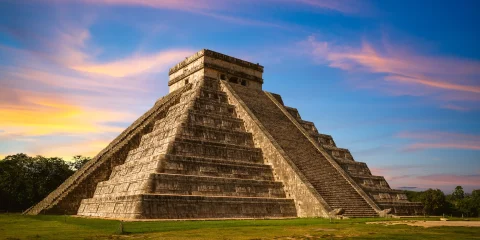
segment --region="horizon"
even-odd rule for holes
[[[366,162],[374,175],[384,176],[392,188],[414,188],[419,191],[436,187],[449,194],[459,184],[467,193],[480,188],[480,51],[475,41],[478,35],[475,24],[480,18],[475,12],[476,1],[403,2],[306,0],[227,1],[211,0],[190,1],[82,0],[35,0],[20,2],[6,0],[0,9],[0,109],[0,159],[18,153],[70,159],[75,155],[93,157],[121,132],[152,106],[158,98],[167,95],[168,69],[202,49],[208,49],[264,66],[264,90],[282,95],[285,105],[298,109],[303,119],[314,122],[319,132],[332,136],[339,147],[349,149],[356,161]]]

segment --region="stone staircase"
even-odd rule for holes
[[[348,181],[326,158],[309,140],[297,127],[275,104],[263,91],[249,89],[235,84],[229,84],[235,92],[255,115],[267,130],[278,143],[300,171],[308,180],[313,186],[318,193],[326,202],[331,209],[341,208],[345,210],[344,215],[354,217],[367,217],[378,216],[378,214],[366,200],[357,191],[351,184],[356,184]],[[315,126],[311,122],[301,121],[300,125],[306,128],[307,132],[313,134],[317,134]],[[279,95],[274,96],[277,100],[281,100]],[[334,143],[331,139],[328,143]]]
[[[308,133],[342,168],[369,197],[382,209],[392,208],[391,213],[399,215],[417,215],[423,213],[423,207],[421,203],[409,202],[404,192],[400,190],[391,189],[383,176],[373,176],[366,163],[355,161],[352,155],[348,149],[337,147],[333,138],[329,135],[319,133],[313,122],[303,120],[299,114],[297,109],[290,107],[284,107]],[[369,209],[355,209],[356,213],[361,215],[364,213],[368,216]],[[333,197],[332,192],[327,191],[321,195],[326,199]],[[333,208],[341,204],[335,199],[326,201],[331,203]],[[356,201],[346,196],[339,195],[348,202],[354,203]]]
[[[235,116],[235,107],[228,103],[225,93],[220,90],[218,80],[206,79],[200,82],[190,91],[185,93],[180,103],[170,108],[166,117],[156,122],[151,132],[142,136],[139,147],[129,152],[124,164],[114,168],[109,180],[98,183],[93,198],[83,200],[78,211],[78,215],[119,218],[148,218],[171,219],[196,218],[269,218],[296,217],[296,210],[293,200],[286,198],[282,183],[274,180],[272,168],[264,163],[261,149],[255,148],[251,134],[245,131],[242,120]]]

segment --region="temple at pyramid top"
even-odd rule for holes
[[[257,63],[256,64],[207,49],[203,49],[174,66],[169,71],[169,80],[168,85],[171,92],[189,83],[191,83],[201,78],[201,76],[205,76],[227,81],[231,83],[239,84],[251,88],[258,89],[262,89],[263,80],[262,76],[264,67]]]

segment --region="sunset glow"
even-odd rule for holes
[[[433,187],[449,192],[457,185],[463,185],[466,191],[480,187],[480,49],[477,45],[479,16],[477,12],[479,5],[476,1],[435,1],[435,6],[419,1],[287,0],[191,0],[29,0],[23,1],[5,0],[0,10],[0,158],[17,153],[62,157],[68,160],[78,154],[93,157],[121,132],[153,105],[157,99],[168,93],[168,69],[192,54],[205,48],[264,65],[264,90],[281,94],[287,106],[297,107],[303,119],[314,122],[320,132],[332,135],[339,147],[350,149],[356,161],[366,162],[375,174],[385,176],[393,188],[410,187],[421,189]]]

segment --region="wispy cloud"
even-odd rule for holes
[[[383,44],[381,49],[366,41],[362,43],[361,47],[341,46],[325,41],[318,41],[314,36],[310,36],[306,41],[300,43],[304,50],[314,58],[317,63],[344,70],[350,72],[379,74],[387,86],[371,80],[357,83],[361,88],[370,83],[372,88],[378,88],[391,94],[400,95],[426,96],[434,98],[440,98],[444,105],[452,105],[451,101],[480,101],[480,86],[476,80],[480,77],[480,62],[462,59],[428,56],[420,55],[404,49],[404,47],[390,44]],[[466,107],[461,106],[464,112]],[[448,109],[459,110],[451,107]]]
[[[445,183],[453,185],[458,185],[469,186],[480,187],[480,174],[466,175],[444,174],[433,174],[431,175],[421,176],[417,177],[418,179],[423,180],[427,182],[438,184],[440,183],[441,184]]]
[[[226,21],[234,24],[267,27],[291,29],[284,24],[273,23],[272,21],[263,21],[256,18],[241,16],[240,12],[247,13],[251,12],[252,6],[256,6],[260,4],[276,5],[276,4],[300,6],[309,10],[318,9],[326,11],[339,12],[345,14],[353,14],[358,15],[370,12],[371,6],[364,2],[352,0],[266,0],[261,2],[254,0],[244,0],[240,1],[228,0],[37,0],[39,1],[52,2],[57,4],[74,3],[82,3],[92,5],[115,6],[139,6],[149,8],[173,10],[183,11],[205,16],[223,21]]]
[[[206,10],[217,9],[221,8],[225,5],[223,1],[211,0],[47,0],[47,1],[59,3],[72,2],[79,2],[92,4],[113,5],[120,5],[141,6],[153,8],[185,10],[191,11],[196,10]]]
[[[266,27],[284,28],[284,26],[267,21],[263,21],[249,18],[242,17],[238,14],[240,7],[247,8],[251,5],[253,1],[247,0],[243,1],[221,0],[42,0],[40,1],[51,2],[59,4],[74,3],[81,3],[93,5],[114,6],[138,6],[157,9],[175,10],[187,12],[212,18],[236,24]]]
[[[167,70],[168,66],[171,66],[180,61],[180,60],[193,54],[194,50],[168,50],[166,51],[144,55],[136,54],[133,56],[111,62],[103,63],[97,63],[85,62],[75,65],[69,66],[73,69],[84,72],[106,75],[113,77],[124,77],[147,72],[161,72]]]
[[[108,61],[98,61],[97,56],[103,49],[90,43],[91,36],[88,26],[63,22],[56,28],[52,28],[44,35],[33,32],[28,36],[35,36],[35,43],[29,43],[26,35],[19,30],[12,37],[25,44],[24,49],[0,46],[0,55],[11,61],[0,66],[0,127],[0,145],[9,146],[9,149],[1,149],[1,155],[7,155],[12,148],[30,154],[42,154],[52,156],[61,156],[69,159],[71,155],[83,154],[92,156],[106,145],[116,135],[138,116],[161,95],[153,90],[166,89],[167,75],[163,75],[165,85],[152,90],[152,82],[158,82],[157,72],[166,74],[168,67],[189,55],[194,51],[182,49],[167,49],[147,54],[135,51],[128,57],[119,58]],[[48,144],[36,139],[52,137]],[[32,140],[37,144],[25,144]]]
[[[133,119],[133,116],[125,112],[103,111],[86,108],[70,102],[68,98],[62,97],[57,94],[44,94],[37,92],[14,89],[2,89],[1,94],[4,95],[13,96],[13,101],[1,101],[0,106],[2,113],[0,124],[4,132],[0,135],[11,135],[34,136],[58,134],[79,134],[105,132],[120,132],[122,128],[105,125],[104,123],[121,119]]]
[[[141,6],[145,7],[163,9],[170,9],[195,12],[205,12],[215,10],[226,10],[243,5],[250,5],[253,3],[258,4],[258,1],[250,0],[234,1],[236,0],[43,0],[46,1],[60,3],[72,2],[92,4],[103,5]],[[265,0],[269,4],[293,4],[306,5],[310,7],[346,13],[357,13],[368,10],[368,3],[352,0]]]
[[[459,111],[464,112],[469,111],[469,108],[460,106],[455,104],[448,103],[448,104],[443,105],[442,108],[447,109]]]
[[[397,137],[402,138],[410,139],[416,142],[410,144],[405,147],[405,150],[409,151],[429,149],[459,149],[476,150],[480,150],[480,136],[476,135],[454,133],[444,132],[402,132],[397,134]]]
[[[310,7],[327,10],[339,12],[347,14],[355,14],[364,13],[371,10],[371,6],[366,3],[366,1],[344,0],[269,0],[271,1],[296,4],[305,5]]]
[[[77,140],[61,143],[56,144],[54,149],[43,144],[38,145],[31,149],[31,151],[37,154],[45,156],[56,156],[64,158],[65,160],[69,160],[72,156],[79,155],[88,156],[92,157],[96,155],[112,141],[113,139],[101,137],[102,138],[83,139]]]
[[[44,49],[33,53],[39,57],[48,59],[60,65],[77,71],[108,76],[118,78],[151,72],[161,72],[167,70],[169,66],[196,52],[190,49],[170,49],[147,54],[139,52],[135,52],[129,56],[105,62],[96,60],[97,55],[102,52],[101,48],[88,44],[91,36],[87,26],[71,24],[66,24],[61,28],[57,29],[54,40],[46,39],[40,40],[44,45]],[[114,84],[120,85],[117,80]]]
[[[455,186],[462,185],[467,192],[476,189],[480,188],[480,174],[472,173],[474,174],[455,174],[435,173],[437,171],[441,171],[441,166],[437,165],[424,165],[418,164],[416,165],[396,165],[370,168],[373,175],[384,176],[392,188],[398,189],[417,190],[425,190],[429,188],[439,188],[445,192],[449,193],[453,190]],[[426,173],[424,169],[428,169],[434,173],[427,173]],[[408,175],[404,173],[408,171]]]

